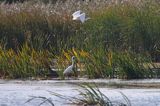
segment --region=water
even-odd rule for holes
[[[78,97],[79,93],[76,89],[82,89],[76,85],[80,83],[87,82],[92,83],[93,82],[97,83],[101,91],[102,92],[113,101],[125,102],[125,101],[120,93],[121,92],[127,96],[131,102],[132,106],[160,106],[160,89],[158,88],[152,88],[132,87],[127,88],[125,87],[120,88],[112,87],[108,86],[108,83],[117,83],[130,84],[134,83],[139,84],[150,84],[154,83],[155,85],[160,83],[160,80],[153,79],[151,80],[132,80],[128,81],[118,80],[92,80],[83,79],[79,80],[61,80],[63,81],[55,80],[34,81],[9,80],[9,81],[0,80],[0,106],[36,106],[42,102],[42,100],[40,99],[36,99],[28,103],[24,103],[32,97],[30,96],[41,96],[52,99],[55,106],[65,106],[63,105],[69,106],[68,101],[59,98],[52,95],[49,91],[58,93],[63,95],[68,96]],[[46,103],[46,104],[41,105],[44,106],[52,106]]]

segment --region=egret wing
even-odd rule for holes
[[[80,15],[81,10],[79,10],[75,12],[72,14],[73,17],[77,15]]]
[[[82,13],[79,17],[80,20],[83,24],[85,21],[85,13]]]
[[[79,10],[77,11],[72,14],[73,18],[73,20],[77,20],[80,15],[80,12],[82,11]]]
[[[73,70],[73,66],[72,65],[70,66],[64,70],[63,74],[67,74],[72,72]]]

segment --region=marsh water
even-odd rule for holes
[[[25,103],[28,100],[32,98],[32,96],[41,97],[45,97],[51,100],[55,105],[56,106],[71,106],[68,101],[55,96],[50,93],[51,92],[59,93],[59,94],[67,96],[78,97],[79,95],[79,91],[78,93],[77,89],[82,89],[77,85],[84,83],[95,83],[104,94],[112,101],[121,102],[125,103],[125,101],[120,92],[121,92],[127,96],[133,106],[160,106],[160,81],[159,79],[155,79],[135,80],[129,80],[109,79],[105,79],[92,80],[84,79],[81,79],[77,80],[45,80],[35,81],[37,80],[32,81],[28,80],[24,81],[20,80],[0,80],[0,106],[37,106],[43,101],[40,99],[35,99],[29,102]],[[43,106],[52,106],[48,103],[44,103],[46,104],[40,105]]]

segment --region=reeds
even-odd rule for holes
[[[37,52],[33,49],[30,48],[26,45],[24,45],[22,50],[17,52],[17,53],[12,50],[13,49],[7,50],[2,50],[4,49],[0,48],[0,77],[3,78],[22,78],[20,79],[32,77],[35,78],[47,78],[47,76],[49,72],[49,66],[51,59],[50,60],[51,56],[47,51],[41,51]]]
[[[93,44],[101,43],[99,45],[109,46],[110,44],[110,48],[117,50],[126,49],[131,49],[134,51],[138,51],[140,48],[143,51],[147,50],[152,52],[155,46],[159,48],[159,25],[159,8],[158,3],[150,2],[149,3],[143,2],[139,2],[139,4],[133,3],[130,1],[117,4],[103,1],[86,2],[78,1],[79,2],[71,1],[61,2],[59,1],[54,4],[45,4],[41,2],[36,3],[28,2],[22,3],[17,3],[9,5],[1,4],[0,15],[0,32],[1,36],[0,39],[6,39],[6,48],[14,48],[13,45],[15,45],[14,41],[11,39],[15,39],[19,45],[23,45],[27,40],[35,49],[39,45],[39,49],[47,48],[47,49],[51,48],[58,52],[62,51],[63,49],[67,49],[72,47],[81,48],[87,48],[97,46]],[[80,9],[90,16],[91,20],[83,25],[78,22],[73,22],[72,20],[71,13],[79,9]],[[39,42],[38,45],[34,43]]]
[[[71,64],[71,58],[72,56],[76,56],[77,60],[76,65],[77,63],[77,69],[79,73],[79,77],[82,77],[87,75],[88,78],[115,78],[128,79],[147,78],[151,78],[152,70],[143,65],[145,63],[151,63],[150,57],[144,57],[144,56],[140,54],[136,54],[132,52],[124,51],[126,52],[120,52],[110,51],[106,52],[102,49],[95,50],[94,52],[90,52],[82,50],[70,49],[72,50],[65,51],[59,56],[57,56],[57,68],[60,69],[59,72],[60,77],[63,78],[63,73],[62,75],[63,70]]]
[[[131,73],[136,76],[132,78],[137,78],[145,77],[144,73],[139,66],[142,62],[135,59],[137,55],[135,54],[140,54],[144,56],[151,55],[151,59],[155,61],[159,59],[156,55],[160,49],[160,30],[160,23],[159,2],[152,0],[145,1],[141,0],[138,3],[137,0],[131,1],[132,0],[127,1],[117,2],[116,1],[96,0],[89,2],[90,1],[72,0],[66,0],[65,2],[59,1],[55,3],[49,3],[37,2],[27,1],[29,2],[10,4],[10,5],[2,3],[0,5],[0,29],[1,55],[2,60],[5,60],[1,70],[2,76],[8,76],[14,78],[30,76],[34,76],[38,74],[36,70],[45,67],[44,63],[36,63],[34,59],[31,62],[30,55],[33,51],[37,53],[37,55],[45,58],[41,59],[48,64],[48,60],[45,60],[46,54],[52,54],[54,58],[58,58],[57,65],[58,69],[62,69],[59,74],[62,76],[62,70],[69,64],[64,62],[65,60],[69,61],[69,59],[74,54],[83,64],[83,69],[85,69],[87,74],[89,78],[114,78],[117,71],[121,73],[117,76],[123,76],[122,73],[129,78],[132,79]],[[85,12],[91,19],[82,24],[80,22],[72,21],[72,17],[71,14],[75,11],[80,9]],[[12,60],[10,54],[14,54],[11,56],[15,56],[13,60],[15,65],[11,65],[8,63]],[[28,48],[32,48],[32,50],[24,51],[24,45],[27,43]],[[70,53],[68,58],[65,53]],[[129,53],[126,56],[125,52]],[[73,47],[76,50],[72,50]],[[31,52],[28,54],[27,52]],[[146,58],[150,58],[149,56]],[[16,72],[13,70],[17,70]],[[49,51],[46,53],[44,52]]]

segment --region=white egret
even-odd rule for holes
[[[73,18],[73,20],[79,20],[83,23],[89,19],[91,18],[87,17],[86,19],[86,14],[85,13],[81,13],[81,10],[79,10],[77,11],[72,14]]]
[[[68,76],[68,79],[70,75],[75,74],[76,76],[76,72],[75,67],[76,69],[75,62],[75,56],[73,56],[72,59],[72,65],[69,66],[69,67],[64,70],[63,74],[64,76]]]

